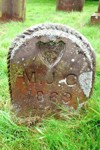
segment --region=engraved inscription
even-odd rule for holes
[[[43,92],[42,91],[38,91],[37,93],[37,97],[38,101],[42,103],[43,102],[44,102]]]
[[[72,95],[70,93],[66,92],[63,94],[63,101],[62,99],[63,104],[67,104],[72,98]]]
[[[31,72],[29,73],[25,71],[24,74],[23,73],[25,83],[28,83],[32,82],[36,83],[36,73],[35,72]]]
[[[52,71],[48,71],[46,75],[46,81],[48,84],[52,84],[54,80],[54,73]]]
[[[53,102],[57,102],[58,93],[56,92],[52,92],[50,96],[50,98],[52,101]]]
[[[68,85],[72,85],[72,86],[76,84],[77,82],[77,76],[73,74],[71,74],[67,76],[67,83]]]

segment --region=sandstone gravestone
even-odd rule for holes
[[[57,10],[70,11],[82,11],[84,4],[84,0],[57,0]]]
[[[9,20],[18,21],[24,21],[25,19],[25,0],[0,0],[0,21],[11,21]]]
[[[81,107],[84,102],[90,97],[93,89],[95,70],[95,56],[93,52],[92,48],[88,41],[79,33],[72,29],[66,26],[58,24],[42,24],[40,25],[34,26],[30,28],[23,33],[14,40],[10,48],[8,55],[8,62],[9,84],[11,97],[14,108],[20,116],[39,115],[47,114],[52,113],[59,111],[59,106],[63,106],[67,108],[73,108],[77,109],[77,106]],[[79,101],[79,105],[77,105],[77,101]]]
[[[100,23],[100,0],[99,0],[98,9],[98,11],[91,16],[91,23],[93,24]]]

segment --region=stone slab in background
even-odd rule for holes
[[[92,48],[90,44],[85,37],[73,29],[64,25],[58,24],[39,24],[41,25],[34,26],[30,28],[23,33],[14,40],[10,48],[8,55],[8,64],[9,84],[11,97],[13,106],[19,116],[28,116],[33,115],[45,116],[52,113],[57,113],[60,109],[60,105],[66,108],[70,108],[77,109],[77,107],[81,107],[84,103],[91,95],[93,90],[95,71],[95,56]]]
[[[91,16],[91,23],[94,24],[100,23],[100,0],[99,0],[98,9],[98,11]]]
[[[100,13],[96,12],[98,13],[94,13],[91,17],[91,23],[94,24],[100,23]]]
[[[0,21],[11,21],[9,20],[18,21],[24,21],[25,19],[25,10],[26,12],[25,6],[26,2],[25,4],[25,0],[0,0]]]
[[[57,10],[68,11],[82,11],[84,4],[84,0],[57,0]]]

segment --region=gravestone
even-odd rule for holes
[[[8,67],[9,81],[10,93],[12,101],[13,106],[19,116],[42,115],[46,115],[58,112],[62,106],[66,108],[73,109],[77,109],[77,107],[81,107],[87,99],[91,96],[93,88],[94,83],[95,69],[95,56],[91,46],[84,36],[69,27],[59,24],[42,24],[40,25],[34,26],[28,29],[14,40],[10,48],[8,55]]]
[[[100,23],[100,0],[99,0],[98,9],[98,11],[91,16],[91,23],[93,24]]]
[[[24,21],[25,19],[25,4],[26,6],[25,0],[0,0],[0,21],[12,21],[10,20],[17,21]]]
[[[84,0],[57,0],[57,10],[70,11],[82,11],[84,4]]]

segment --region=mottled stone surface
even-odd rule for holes
[[[0,21],[5,21],[3,22],[8,21],[12,21],[10,20],[17,21],[24,21],[25,19],[26,4],[25,0],[0,0]]]
[[[47,115],[51,113],[54,113],[59,111],[60,106],[64,106],[66,108],[73,108],[77,109],[77,107],[82,106],[83,103],[91,96],[93,88],[95,71],[95,56],[93,50],[91,46],[84,36],[69,27],[63,25],[57,24],[39,24],[41,25],[34,26],[30,28],[23,33],[14,40],[10,48],[8,55],[8,63],[9,83],[10,91],[12,102],[14,108],[17,112],[19,116],[42,115]]]
[[[84,5],[84,1],[86,0],[57,0],[57,10],[70,11],[82,11]]]
[[[100,0],[99,0],[98,9],[98,11],[94,13],[91,17],[91,23],[94,24],[100,23]]]

